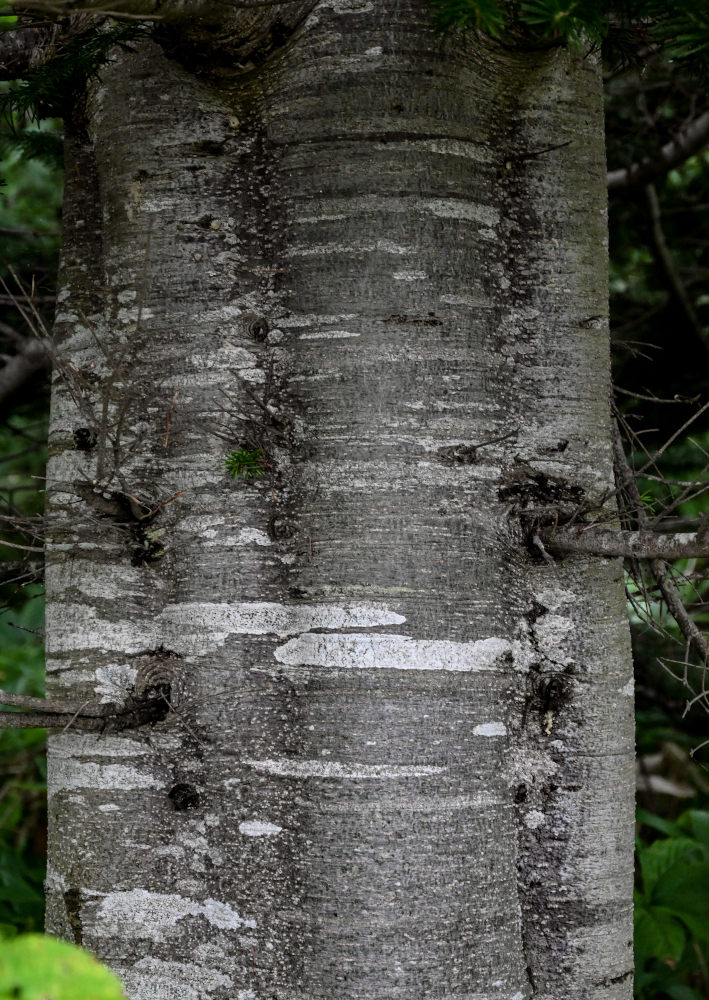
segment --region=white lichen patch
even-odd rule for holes
[[[155,857],[163,857],[167,856],[179,859],[183,858],[185,855],[185,851],[182,846],[174,844],[167,845],[161,845],[154,848],[152,852]]]
[[[72,560],[53,563],[50,574],[51,586],[54,592],[65,593],[73,588],[95,600],[100,599],[110,600],[120,598],[125,599],[127,594],[139,592],[143,582],[137,569],[129,565],[121,565],[119,560],[113,558],[109,564],[75,556]],[[62,544],[64,550],[72,550],[76,546],[69,544]],[[102,546],[103,551],[109,551],[115,546]],[[96,546],[92,546],[93,555],[96,556]],[[75,502],[75,496],[69,502]],[[59,546],[53,546],[55,552]]]
[[[140,789],[162,787],[162,782],[146,771],[142,771],[125,765],[114,764],[78,763],[72,760],[59,758],[53,762],[48,782],[48,799],[62,791],[71,791],[85,789],[93,789],[117,791],[128,791]]]
[[[559,663],[568,663],[571,659],[564,647],[565,642],[571,637],[575,629],[574,622],[568,618],[560,615],[548,613],[542,616],[535,623],[533,629],[538,648],[549,660]]]
[[[64,876],[50,865],[48,865],[45,878],[45,887],[48,892],[53,891],[62,893],[68,890],[69,884]]]
[[[237,537],[237,542],[241,545],[271,546],[272,542],[267,533],[259,529],[251,528],[242,528]]]
[[[289,248],[286,252],[286,256],[293,257],[325,256],[338,254],[357,255],[364,253],[381,252],[400,256],[410,253],[413,248],[396,244],[392,240],[380,239],[372,243],[365,243],[353,245],[348,245],[335,243],[322,245],[312,244],[306,246]]]
[[[147,743],[133,737],[129,734],[118,736],[105,735],[100,733],[90,734],[68,732],[50,737],[52,759],[69,758],[73,759],[84,756],[92,759],[98,756],[115,757],[126,757],[143,756],[153,752],[151,748]]]
[[[213,648],[223,645],[231,635],[274,635],[285,637],[315,628],[361,628],[404,623],[405,617],[386,608],[366,604],[289,606],[267,602],[227,604],[223,603],[195,602],[167,606],[159,615],[147,621],[126,620],[110,621],[99,618],[96,609],[76,604],[53,604],[51,626],[48,630],[48,649],[51,654],[97,648],[106,651],[120,651],[127,655],[162,644],[181,654],[203,655]]]
[[[340,14],[345,14],[352,15],[368,13],[374,9],[374,3],[370,0],[324,0],[324,2],[320,3],[309,16],[309,20],[313,23],[319,23],[318,10],[323,9],[328,8]]]
[[[238,828],[241,834],[251,837],[274,836],[282,832],[282,827],[272,823],[259,820],[242,821]]]
[[[393,273],[394,280],[411,282],[420,280],[424,280],[428,277],[427,273],[421,270],[401,270]]]
[[[127,664],[107,664],[96,669],[96,682],[95,691],[102,703],[122,702],[133,687],[137,673],[137,669]]]
[[[55,316],[55,323],[61,325],[63,324],[72,325],[79,322],[79,316],[73,312],[62,310],[58,310]]]
[[[507,730],[505,724],[499,720],[491,722],[480,724],[474,727],[473,732],[474,735],[490,737],[499,737],[507,735]]]
[[[295,760],[284,758],[282,759],[246,760],[245,763],[260,772],[279,776],[305,778],[311,777],[320,778],[369,779],[390,778],[394,779],[434,775],[444,773],[445,768],[440,766],[418,765],[386,765],[346,764],[334,761],[312,760]]]
[[[489,163],[494,156],[493,150],[482,143],[455,139],[440,139],[405,140],[407,149],[417,149],[429,151],[445,156],[455,156],[483,163]]]
[[[151,974],[162,973],[164,977],[172,981],[179,980],[186,984],[199,984],[200,988],[209,992],[221,987],[227,988],[231,986],[231,979],[227,976],[210,967],[193,963],[187,963],[172,961],[164,961],[156,958],[148,957],[138,960],[135,967],[137,971]]]
[[[233,985],[230,978],[210,967],[197,964],[163,960],[151,957],[141,958],[133,967],[125,970],[116,969],[122,980],[131,1000],[153,1000],[157,997],[184,1000],[202,1000],[216,989],[228,989]]]
[[[192,916],[202,916],[213,926],[223,930],[236,930],[243,927],[255,929],[256,921],[242,917],[232,906],[209,898],[201,902],[176,894],[157,893],[139,888],[127,891],[118,891],[106,895],[96,908],[102,936],[146,938],[156,941],[165,940],[178,922]]]
[[[135,621],[124,621],[112,622],[99,618],[97,610],[86,605],[52,602],[47,609],[47,649],[50,654],[71,651],[79,651],[87,648],[117,651],[127,654],[134,653],[146,648],[153,648],[157,643],[155,629],[148,624]]]
[[[496,226],[500,220],[499,209],[494,206],[476,203],[466,199],[452,198],[444,199],[426,199],[419,203],[421,209],[439,217],[465,220],[477,222],[489,226]]]
[[[196,535],[203,536],[208,532],[212,532],[226,523],[226,519],[223,515],[213,514],[201,514],[197,515],[184,516],[180,519],[179,526],[179,530],[186,532],[194,532]]]
[[[321,340],[357,338],[361,335],[355,332],[344,330],[327,330],[301,334],[298,339],[303,340]]]
[[[547,752],[535,750],[529,748],[521,749],[512,744],[509,749],[507,782],[511,787],[522,783],[535,786],[558,772],[558,766]]]
[[[575,603],[577,599],[575,594],[569,591],[559,588],[547,588],[535,594],[534,597],[543,607],[552,612],[567,604]]]
[[[305,633],[277,648],[274,655],[278,661],[293,666],[320,666],[344,669],[386,669],[440,671],[478,671],[495,669],[511,651],[511,644],[505,640],[493,637],[472,642],[457,642],[446,640],[417,640],[403,635],[391,634],[323,634]]]
[[[202,371],[212,369],[221,370],[231,368],[250,371],[257,369],[259,364],[259,359],[248,350],[231,345],[223,345],[214,353],[202,354],[196,353],[190,356],[189,363],[193,368]]]
[[[213,368],[205,368],[192,372],[187,375],[181,373],[164,379],[161,383],[163,389],[169,388],[182,391],[187,390],[193,390],[197,388],[222,387],[224,380],[224,373],[215,367]],[[264,381],[264,373],[262,369],[254,368],[238,368],[238,374],[240,379],[253,385],[261,385]]]
[[[477,309],[489,305],[487,299],[470,295],[449,295],[441,295],[441,301],[447,304],[467,307]]]
[[[118,322],[123,324],[136,323],[153,317],[154,313],[149,307],[134,306],[119,308],[117,317]]]
[[[341,607],[333,605],[313,605],[289,606],[268,602],[232,604],[188,603],[169,606],[162,613],[160,617],[163,621],[179,623],[182,628],[199,627],[200,633],[216,644],[221,645],[229,635],[240,634],[289,636],[314,628],[337,629],[355,627],[361,628],[404,623],[404,617],[385,608],[362,604]]]
[[[213,967],[221,963],[226,954],[225,949],[212,941],[199,943],[192,954],[202,963]],[[245,940],[241,936],[239,940]]]
[[[323,314],[314,313],[295,315],[279,320],[279,325],[286,328],[302,328],[312,326],[318,327],[323,325],[332,324],[338,324],[344,321],[350,321],[358,318],[357,314],[353,313],[341,314]]]
[[[535,809],[531,809],[524,815],[524,824],[530,829],[535,829],[544,823],[546,818],[543,812]]]

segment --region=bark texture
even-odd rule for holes
[[[632,684],[619,561],[574,554],[554,568],[530,555],[524,518],[593,500],[611,487],[602,110],[596,65],[562,50],[517,54],[484,42],[440,43],[419,0],[322,0],[257,71],[212,79],[148,43],[104,72],[70,145],[48,500],[53,531],[47,570],[49,689],[54,697],[149,701],[163,709],[156,722],[99,735],[68,731],[51,739],[49,927],[90,947],[124,976],[130,1000],[349,998],[359,1000],[627,1000],[631,995],[632,795],[633,773]],[[221,466],[225,452],[258,450],[263,476],[232,481]]]

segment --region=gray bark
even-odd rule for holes
[[[48,693],[72,701],[164,698],[162,719],[100,735],[69,731],[50,740],[49,928],[94,950],[124,977],[131,1000],[313,998],[490,1000],[630,998],[633,807],[632,687],[620,561],[573,554],[555,568],[535,561],[526,549],[522,512],[600,496],[612,488],[608,401],[605,178],[600,83],[594,62],[566,52],[514,53],[483,41],[439,43],[418,0],[322,0],[263,66],[242,76],[201,77],[151,44],[117,58],[93,92],[70,147],[48,494]],[[220,464],[226,451],[260,451],[264,476],[232,481]]]

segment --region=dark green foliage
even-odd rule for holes
[[[53,287],[59,244],[62,176],[58,170],[63,160],[62,142],[55,120],[31,127],[18,125],[12,132],[0,122],[0,175],[5,184],[0,196],[0,275],[10,286],[13,295],[21,296],[22,290],[12,276],[11,269],[19,276],[24,287],[31,289],[33,284],[40,312],[48,312],[41,304]],[[0,288],[2,321],[24,335],[31,333],[19,313],[7,300],[8,290]],[[0,354],[13,347],[0,339]]]
[[[0,936],[9,936],[18,931],[42,930],[44,901],[43,892],[46,814],[45,797],[46,772],[44,732],[40,730],[0,730]],[[41,696],[44,688],[43,621],[44,613],[43,590],[40,584],[31,582],[41,571],[35,554],[8,547],[0,542],[0,571],[5,582],[0,588],[0,687],[19,693]],[[0,538],[22,545],[37,545],[40,540],[34,534],[40,524],[33,520],[42,512],[43,500],[34,477],[43,473],[45,458],[46,421],[34,415],[30,406],[26,405],[24,419],[15,413],[0,432]],[[41,414],[46,404],[40,394],[33,404]],[[6,517],[15,519],[20,530],[15,530]]]
[[[442,32],[458,29],[463,31],[478,30],[509,43],[541,46],[564,43],[591,48],[605,45],[607,58],[635,62],[642,60],[641,52],[648,47],[663,47],[671,59],[691,61],[695,69],[709,67],[709,9],[695,0],[518,0],[429,0],[435,11],[437,29]]]
[[[22,155],[23,159],[36,159],[51,168],[61,169],[63,165],[63,140],[58,133],[36,129],[25,129],[21,131],[15,130],[10,133],[0,134],[0,155],[17,150]]]
[[[44,752],[45,735],[43,730],[0,730],[0,936],[11,936],[18,931],[42,930],[45,903],[43,894],[46,813],[45,800],[46,768]],[[5,613],[0,620],[0,687],[31,695],[43,695],[44,661],[41,634],[35,634],[43,625],[43,603],[40,587],[25,588],[21,597],[28,602]]]
[[[264,473],[263,464],[263,456],[260,450],[241,450],[233,450],[223,459],[223,464],[229,474],[235,479],[241,477],[245,479],[262,477]]]
[[[56,56],[48,61],[28,80],[19,82],[17,86],[0,96],[0,109],[11,131],[15,131],[15,121],[35,121],[48,118],[65,117],[72,112],[88,80],[99,76],[101,67],[108,61],[111,50],[117,47],[131,52],[131,43],[144,36],[149,29],[140,23],[108,25],[100,24],[88,31],[59,42]]]
[[[638,880],[635,896],[636,997],[640,1000],[658,1000],[666,997],[675,1000],[702,1000],[706,995],[709,954],[709,811],[693,809],[687,811],[674,823],[643,810],[638,811],[639,834],[637,840]]]
[[[0,172],[7,183],[0,196],[1,239],[0,276],[7,286],[0,289],[0,353],[12,356],[18,339],[36,336],[21,312],[37,327],[38,321],[22,292],[26,288],[46,328],[51,324],[59,238],[62,176],[52,152],[60,142],[55,121],[29,129],[26,122],[15,121],[15,142],[0,141]],[[41,730],[0,730],[0,936],[42,929],[44,909],[43,887],[46,844],[46,796],[45,733]],[[0,430],[0,538],[18,545],[41,546],[48,382],[47,375],[41,373],[15,397],[5,401]],[[42,567],[41,554],[0,544],[0,688],[41,696],[44,684]]]
[[[497,39],[507,30],[509,20],[505,5],[497,0],[429,0],[436,12],[436,27],[442,34],[456,28],[465,32],[472,30],[479,30]]]

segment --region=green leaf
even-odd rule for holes
[[[0,900],[12,903],[29,902],[40,902],[42,899],[42,894],[35,889],[27,882],[19,878],[13,879],[12,884],[8,885],[0,886]]]
[[[684,929],[673,913],[664,907],[654,906],[644,906],[642,904],[635,907],[635,944],[638,965],[642,964],[642,960],[649,957],[665,960],[669,959],[678,960],[684,949],[686,938]]]
[[[709,811],[699,810],[689,810],[684,816],[688,816],[692,832],[697,841],[702,844],[705,848],[709,849]]]
[[[697,940],[709,944],[709,921],[705,915],[699,916],[698,917],[685,911],[681,912],[677,912],[683,923]]]
[[[652,891],[652,902],[658,906],[666,907],[682,918],[686,914],[704,918],[709,917],[709,862],[703,861],[691,863],[683,859],[664,872],[657,881]]]
[[[660,817],[655,814],[643,809],[638,809],[636,815],[637,822],[663,833],[669,837],[683,836],[685,832],[680,826]]]
[[[688,986],[676,983],[665,985],[664,990],[667,995],[672,1000],[706,1000],[699,992]]]
[[[20,999],[25,1000],[107,1000],[126,1000],[120,981],[94,958],[79,948],[62,941],[39,934],[21,935],[10,941],[0,941],[0,1000]]]
[[[649,846],[641,849],[638,853],[638,858],[642,875],[644,892],[647,898],[652,894],[656,884],[663,874],[672,868],[679,862],[685,865],[693,860],[699,861],[701,856],[701,847],[692,839],[685,836],[677,836],[658,840]]]

